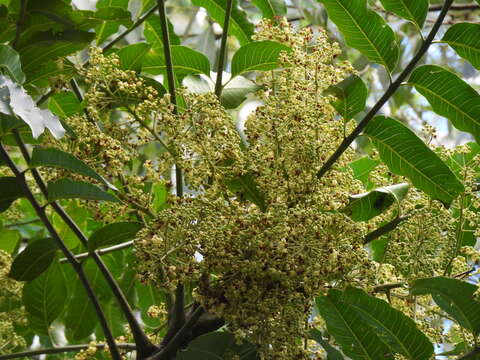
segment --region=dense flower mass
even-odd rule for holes
[[[338,210],[348,204],[348,193],[362,189],[346,166],[353,156],[353,152],[348,152],[331,172],[319,181],[316,175],[322,164],[343,139],[345,123],[336,116],[330,102],[333,98],[322,94],[328,87],[341,81],[352,69],[347,63],[336,64],[334,59],[339,53],[338,45],[328,43],[325,33],[321,32],[315,36],[308,28],[296,32],[285,20],[277,26],[265,21],[257,40],[273,39],[289,46],[292,50],[281,55],[282,69],[263,74],[257,81],[265,89],[258,94],[264,103],[252,113],[245,124],[247,144],[243,145],[228,114],[212,94],[198,96],[186,95],[187,110],[165,129],[167,145],[175,149],[176,161],[185,169],[188,184],[200,191],[200,195],[172,200],[169,208],[159,213],[142,233],[136,245],[141,279],[172,290],[179,282],[197,281],[196,298],[208,311],[223,316],[238,338],[245,338],[259,345],[265,358],[278,359],[306,358],[303,347],[294,339],[305,336],[312,299],[332,282],[362,282],[369,266],[368,256],[361,243],[363,228]]]

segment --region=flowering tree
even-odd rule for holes
[[[90,10],[66,0],[0,0],[0,359],[29,358],[44,354],[49,358],[162,360],[273,359],[476,359],[479,353],[480,305],[476,274],[480,253],[475,246],[479,226],[480,118],[479,70],[480,66],[480,4],[473,2],[406,0],[235,1],[231,0],[154,1],[98,0]]]

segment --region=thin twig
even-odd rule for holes
[[[41,220],[40,218],[36,218],[34,219],[25,221],[14,223],[5,224],[4,227],[7,228],[18,227],[34,223],[41,222]]]
[[[317,174],[317,178],[321,178],[334,164],[360,134],[371,120],[396,91],[402,84],[406,77],[410,74],[427,51],[435,37],[449,9],[453,2],[453,0],[446,0],[441,12],[427,37],[418,51],[402,72],[392,84],[388,88],[384,94],[372,108],[352,132],[342,142],[337,149],[324,164]]]
[[[0,360],[4,360],[21,358],[26,357],[30,358],[37,355],[57,354],[69,352],[75,352],[87,349],[92,345],[86,344],[81,345],[74,345],[58,347],[42,349],[33,350],[21,352],[5,355],[0,355]],[[120,349],[134,351],[132,350],[136,350],[135,344],[127,343],[118,343],[117,346]],[[104,349],[107,346],[104,344],[96,344],[95,347],[100,350]]]
[[[480,347],[478,347],[463,355],[458,357],[457,360],[465,360],[470,359],[472,360],[477,359],[477,355],[480,354]]]
[[[120,250],[131,247],[134,243],[133,239],[130,241],[125,242],[109,247],[100,249],[95,252],[99,255],[103,255],[106,254]],[[78,260],[82,260],[91,256],[91,253],[87,252],[83,252],[85,253],[76,254],[75,257]],[[61,263],[66,263],[68,259],[64,258],[62,258],[58,261]]]
[[[452,5],[450,8],[450,10],[461,11],[465,11],[472,10],[470,11],[476,10],[480,10],[480,5],[474,4],[468,4],[464,5]],[[429,11],[432,12],[440,11],[442,10],[442,6],[440,5],[434,5],[429,7]]]
[[[223,71],[225,66],[225,62],[227,53],[227,43],[229,26],[233,4],[233,0],[227,0],[223,29],[219,54],[217,70],[217,75],[215,85],[215,93],[218,98],[220,98],[222,90],[222,81]]]
[[[75,259],[74,255],[65,244],[53,226],[45,212],[45,208],[40,205],[33,194],[28,185],[25,178],[25,174],[20,171],[12,160],[2,144],[0,144],[0,155],[14,174],[23,190],[28,200],[34,209],[36,213],[60,249],[66,257],[79,277],[96,312],[106,339],[110,349],[113,359],[117,360],[121,360],[121,356],[117,347],[112,333],[110,329],[105,316],[98,299],[83,269],[82,264]]]

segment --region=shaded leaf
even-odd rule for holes
[[[292,51],[288,46],[272,41],[258,41],[249,43],[239,48],[233,56],[231,67],[232,77],[248,71],[266,71],[276,69],[279,65],[279,56],[282,51],[288,52]]]
[[[285,1],[283,0],[252,0],[252,3],[258,7],[261,11],[263,18],[273,19],[280,16],[285,16],[287,11]]]
[[[480,139],[480,94],[468,84],[455,74],[439,66],[433,65],[424,65],[416,69],[412,74],[408,83],[414,86],[417,91],[426,97],[432,108],[436,113],[449,119],[457,129],[471,133],[479,143]]]
[[[233,109],[238,107],[246,98],[248,94],[258,91],[261,87],[256,84],[250,80],[242,76],[236,76],[235,78],[228,82],[228,84],[223,88],[221,96],[221,105],[227,109]]]
[[[184,76],[188,74],[195,74],[202,73],[209,76],[210,72],[210,64],[207,57],[199,52],[184,46],[175,45],[171,47],[172,58],[175,74],[177,76]],[[150,50],[144,57],[142,65],[142,71],[154,75],[162,74],[166,72],[166,65],[163,52],[163,48],[159,47]]]
[[[350,305],[342,301],[342,292],[335,289],[331,289],[327,296],[321,296],[316,299],[316,306],[320,314],[326,322],[328,332],[332,335],[340,346],[344,354],[354,360],[359,359],[383,360],[388,359],[393,359],[393,355],[388,348],[375,333],[362,319],[355,309]]]
[[[354,178],[361,181],[364,185],[366,189],[370,189],[376,185],[369,180],[369,175],[371,171],[373,171],[380,162],[369,157],[365,156],[350,163],[349,166],[352,169]]]
[[[21,68],[21,64],[19,54],[13,49],[7,45],[0,44],[0,70],[6,70],[8,75],[16,82],[22,84],[25,80],[25,76]]]
[[[57,249],[55,242],[50,238],[36,240],[31,243],[20,253],[16,256],[12,264],[9,275],[12,278],[19,281],[31,281],[39,276],[50,266],[54,259]]]
[[[157,16],[153,16],[146,20],[144,30],[144,35],[147,42],[151,44],[155,47],[159,47],[163,46],[162,32],[161,29],[160,18]],[[181,42],[179,37],[175,34],[173,26],[170,21],[168,21],[169,39],[171,45],[180,45]]]
[[[266,207],[264,195],[260,192],[256,184],[252,175],[246,174],[227,181],[226,183],[229,189],[233,192],[237,193],[237,196],[241,199],[243,198],[250,201],[255,204],[259,207],[261,211],[265,211]]]
[[[379,152],[382,160],[389,168],[393,173],[407,177],[412,182],[414,186],[423,191],[433,198],[449,204],[464,190],[463,186],[456,177],[448,166],[419,138],[409,129],[401,123],[391,118],[378,116],[371,120],[363,132],[368,135]]]
[[[187,349],[177,352],[177,360],[228,360],[232,358],[232,355],[237,355],[237,358],[244,360],[259,360],[260,358],[253,344],[245,343],[238,345],[233,334],[226,332],[212,332],[199,336],[189,343]]]
[[[241,45],[244,45],[251,41],[251,37],[254,32],[254,25],[249,22],[245,12],[241,10],[237,7],[237,2],[234,0],[231,16],[229,29],[229,33],[237,38]],[[192,0],[193,5],[205,8],[210,17],[221,26],[223,26],[227,0]]]
[[[148,314],[148,310],[150,306],[155,305],[159,305],[165,302],[165,297],[162,291],[159,289],[149,285],[144,285],[137,281],[135,284],[135,289],[138,295],[138,302],[137,307],[140,311],[142,321],[148,326],[152,327],[156,327],[162,324],[163,320],[156,318],[150,317]]]
[[[391,12],[412,22],[420,29],[422,28],[427,16],[429,4],[428,0],[381,0],[381,2],[386,11]]]
[[[326,7],[329,17],[337,26],[345,39],[346,44],[358,50],[372,61],[383,65],[392,73],[397,63],[399,55],[399,46],[395,38],[395,34],[382,17],[375,12],[368,9],[366,0],[318,0]]]
[[[17,246],[18,242],[21,238],[19,231],[15,230],[11,230],[4,227],[2,223],[0,221],[0,249],[5,251],[10,254],[14,251]]]
[[[407,194],[409,187],[409,183],[402,183],[384,187],[377,188],[369,192],[350,196],[350,201],[345,210],[348,216],[355,221],[367,221],[381,214],[395,202],[399,203]]]
[[[430,359],[433,353],[433,346],[429,339],[418,329],[414,321],[405,315],[400,311],[392,307],[385,301],[369,295],[362,290],[350,286],[345,290],[343,300],[352,305],[364,321],[371,325],[375,332],[393,351],[402,355],[411,360],[426,360]]]
[[[9,207],[16,199],[21,198],[26,196],[23,188],[15,177],[0,177],[0,213],[7,210]]]
[[[75,181],[68,179],[61,179],[54,182],[48,182],[48,197],[49,201],[53,201],[61,199],[68,199],[75,198],[89,200],[101,200],[115,202],[119,202],[118,198],[102,190],[98,187],[90,183],[79,181]]]
[[[319,330],[315,329],[311,329],[309,333],[309,337],[314,340],[322,346],[327,353],[327,357],[326,360],[344,360],[344,358],[340,351],[335,348],[331,345],[330,345],[328,341],[323,339],[322,333]]]
[[[121,243],[126,241],[133,240],[138,232],[142,228],[142,224],[138,222],[117,222],[105,226],[95,231],[90,237],[88,241],[88,245],[89,251],[95,250],[101,247],[113,245]]]
[[[49,167],[66,169],[78,174],[93,178],[108,186],[113,187],[112,185],[89,166],[71,154],[55,148],[47,148],[35,147],[32,153],[32,158],[29,165],[33,168],[38,167]]]
[[[23,288],[22,298],[26,311],[34,317],[35,324],[35,328],[39,330],[43,330],[43,333],[47,333],[48,328],[53,321],[63,312],[66,298],[66,286],[61,272],[59,269],[59,263],[55,263],[50,266],[48,270],[32,281],[25,284]]]
[[[448,44],[456,51],[458,55],[470,62],[476,69],[480,70],[480,24],[466,23],[459,23],[451,26],[444,35],[441,41]]]
[[[346,120],[352,119],[355,115],[364,110],[368,95],[368,91],[366,86],[360,77],[353,75],[338,84],[329,88],[328,92],[336,96],[337,100],[331,103],[340,115]]]
[[[480,302],[473,299],[473,294],[478,288],[477,286],[457,279],[442,277],[420,279],[413,282],[410,291],[412,295],[422,295],[431,294],[433,298],[439,307],[455,319],[463,327],[467,329],[476,336],[480,331]]]
[[[365,235],[363,242],[366,244],[396,229],[399,224],[408,219],[408,216],[400,216],[384,224],[375,230]],[[372,244],[372,249],[374,253],[374,260],[377,261],[382,257],[385,249],[386,242],[378,242],[378,241]]]

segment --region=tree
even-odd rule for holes
[[[254,1],[212,0],[151,1],[99,0],[93,9],[84,11],[82,2],[59,1],[0,0],[0,281],[0,360],[45,355],[49,358],[104,359],[386,359],[477,358],[480,320],[476,266],[480,253],[475,247],[479,221],[480,127],[480,96],[477,90],[480,65],[480,2],[385,0]]]

